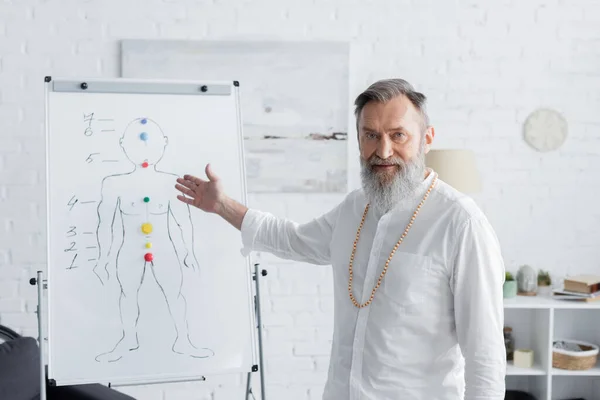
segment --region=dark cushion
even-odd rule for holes
[[[517,390],[507,390],[505,396],[505,400],[537,400],[534,396],[526,392]]]
[[[40,400],[40,369],[39,349],[36,339],[29,337],[19,337],[15,339],[0,343],[0,400]],[[134,398],[102,385],[98,384],[62,386],[47,386],[47,400],[135,400]]]
[[[1,343],[0,344],[0,399],[23,400],[31,400],[40,394],[40,367],[39,350],[36,339],[30,337],[21,337]]]

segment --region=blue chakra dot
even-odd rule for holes
[[[146,132],[142,132],[140,135],[140,139],[144,141],[148,140],[148,134]]]
[[[146,124],[147,123],[147,119],[144,118],[140,120],[141,124]]]

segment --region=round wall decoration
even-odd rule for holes
[[[558,149],[565,141],[567,137],[567,123],[563,115],[556,111],[549,109],[542,108],[531,113],[526,120],[524,124],[524,140],[533,148],[541,152],[546,152]]]

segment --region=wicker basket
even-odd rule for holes
[[[599,348],[597,345],[581,341],[567,340],[555,340],[553,346],[552,367],[567,370],[588,370],[596,365]],[[567,349],[558,347],[557,343],[565,343],[569,348]],[[581,350],[571,350],[571,346],[579,349]]]

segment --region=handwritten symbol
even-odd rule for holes
[[[74,265],[74,263],[78,255],[79,254],[75,254],[73,258],[69,267],[66,268],[69,269],[77,268],[78,267]]]
[[[73,195],[67,204],[69,206],[71,211],[75,205],[78,201],[78,199],[74,196]]]
[[[93,160],[93,156],[96,155],[101,154],[99,153],[91,153],[86,159],[85,161],[88,163],[90,163],[95,160]]]
[[[83,120],[89,125],[85,128],[84,135],[89,137],[90,136],[93,134],[92,123],[92,122],[94,118],[94,113],[86,114],[84,112],[84,115]]]
[[[66,249],[64,249],[65,252],[76,251],[78,250],[74,248],[76,243],[75,242],[71,242],[70,245],[70,247]]]

